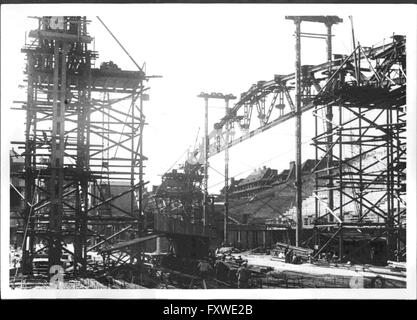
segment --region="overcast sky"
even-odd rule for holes
[[[356,38],[364,47],[387,41],[392,34],[415,34],[415,7],[397,5],[360,6],[324,5],[320,6],[298,5],[196,5],[83,5],[79,4],[63,5],[2,5],[1,18],[1,74],[2,142],[12,139],[23,139],[24,120],[22,111],[9,112],[13,100],[25,99],[25,91],[17,87],[23,84],[24,55],[20,52],[25,40],[25,32],[36,28],[37,20],[27,16],[58,15],[84,15],[91,20],[88,31],[95,39],[95,49],[100,53],[96,65],[111,60],[124,69],[136,70],[134,65],[95,17],[100,17],[139,64],[146,62],[148,75],[162,75],[163,79],[150,79],[150,101],[144,105],[148,124],[144,132],[144,153],[150,160],[146,163],[145,178],[151,184],[159,184],[161,175],[189,148],[193,146],[200,128],[199,140],[203,132],[204,101],[196,97],[201,91],[231,93],[238,96],[259,80],[271,80],[275,74],[286,74],[294,71],[294,22],[285,19],[285,15],[337,15],[345,21],[333,27],[333,53],[347,54],[351,53],[352,45],[349,15],[353,15]],[[246,176],[263,165],[282,170],[295,158],[294,121],[289,121],[231,149],[230,175],[239,178]],[[302,64],[317,64],[326,61],[325,40],[302,39]],[[216,170],[210,170],[209,186],[211,192],[216,192],[222,187],[224,166],[223,153],[211,158],[210,165]],[[311,111],[303,115],[303,160],[314,156],[313,149],[309,146],[313,131]],[[224,115],[223,104],[213,101],[209,110],[210,128]],[[302,22],[302,32],[326,32],[323,25]],[[2,143],[2,153],[7,152],[7,144]],[[184,156],[178,164],[184,161]]]

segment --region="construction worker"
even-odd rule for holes
[[[208,274],[209,272],[212,268],[208,261],[206,260],[200,260],[200,261],[197,266],[200,276],[202,279],[204,289],[207,289],[207,285],[206,280],[208,278]]]
[[[229,269],[228,265],[225,262],[225,255],[221,255],[223,256],[218,260],[216,261],[215,266],[215,274],[217,279],[221,281],[227,281],[227,276]]]
[[[250,276],[250,272],[247,267],[247,262],[243,262],[239,268],[238,267],[237,274],[238,284],[238,288],[248,288],[248,284]]]
[[[289,263],[289,245],[287,245],[284,251],[285,261],[285,263]]]
[[[371,246],[370,249],[370,258],[371,262],[374,262],[375,256],[375,247]]]
[[[216,258],[215,260],[215,254],[213,250],[209,250],[208,253],[208,260],[211,266],[214,266],[215,262]]]
[[[197,266],[200,275],[203,279],[207,279],[208,274],[209,272],[212,268],[209,263],[205,260],[200,260],[200,261]]]
[[[293,249],[290,249],[287,254],[287,263],[292,263],[294,254]]]

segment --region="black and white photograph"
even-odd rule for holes
[[[218,299],[239,298],[262,299],[366,299],[416,299],[416,71],[417,9],[416,5],[360,4],[195,4],[33,4],[2,4],[1,17],[1,298],[153,298]]]

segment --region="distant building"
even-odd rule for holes
[[[256,170],[246,178],[240,180],[240,181],[235,184],[233,180],[231,184],[231,189],[229,189],[229,196],[235,198],[249,198],[262,191],[271,188],[272,184],[277,178],[277,170],[269,168],[265,167]]]
[[[290,161],[289,168],[283,170],[279,173],[274,169],[264,167],[256,171],[238,183],[232,192],[229,191],[230,198],[229,211],[231,217],[243,224],[266,224],[270,223],[275,224],[293,224],[291,210],[295,205],[295,197],[296,193],[295,184],[295,163]],[[312,159],[308,159],[301,165],[303,185],[303,199],[312,194],[314,187],[314,177],[312,170],[316,162]],[[306,216],[311,212],[305,212]]]

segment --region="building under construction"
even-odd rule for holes
[[[85,17],[38,17],[38,28],[29,32],[30,42],[25,44],[27,100],[17,102],[26,115],[25,140],[16,142],[11,156],[11,252],[10,285],[14,288],[28,288],[44,286],[102,288],[218,288],[405,287],[406,237],[406,37],[394,34],[389,43],[368,47],[356,43],[352,27],[354,50],[348,55],[334,54],[332,50],[332,27],[344,21],[336,16],[287,16],[288,23],[293,23],[295,30],[295,68],[292,74],[275,74],[270,81],[258,81],[238,97],[230,94],[201,92],[198,97],[205,101],[205,131],[201,144],[192,151],[183,165],[164,174],[160,185],[148,190],[144,178],[143,130],[146,123],[142,104],[148,100],[147,86],[151,77],[134,60],[102,20],[98,19],[135,64],[136,70],[122,70],[113,60],[94,66],[99,53],[91,49],[92,38],[88,33],[89,20]],[[229,176],[229,149],[236,145],[291,119],[295,119],[296,153],[288,168],[261,168],[241,181]],[[208,188],[208,159],[221,152],[225,153],[224,186],[219,194],[210,194]],[[303,37],[324,40],[327,54],[320,65],[303,65],[301,59]],[[315,159],[302,159],[301,116],[314,117],[315,134],[311,141],[315,149]],[[225,115],[209,130],[207,112],[212,99],[224,101]],[[301,31],[310,24],[322,25],[323,35]],[[55,283],[57,273],[64,281]]]

